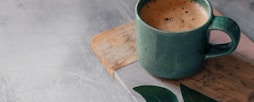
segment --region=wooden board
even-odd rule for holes
[[[92,48],[99,59],[110,74],[120,80],[123,85],[133,94],[135,98],[140,97],[131,90],[133,86],[148,84],[154,84],[166,87],[174,91],[178,96],[179,100],[182,100],[180,94],[179,89],[177,88],[180,82],[202,93],[219,101],[224,102],[254,102],[254,64],[254,43],[247,37],[242,33],[239,45],[234,53],[230,55],[222,57],[215,58],[207,60],[203,70],[191,77],[179,80],[174,80],[162,79],[154,77],[144,71],[141,66],[137,65],[136,60],[135,31],[134,23],[132,20],[131,22],[101,33],[96,36],[92,39]],[[230,41],[228,37],[222,32],[218,31],[211,31],[211,42],[221,43]],[[218,15],[220,14],[215,9],[215,14]]]
[[[92,48],[96,55],[100,60],[104,66],[111,75],[113,75],[114,71],[125,66],[134,62],[137,60],[136,57],[136,42],[134,26],[134,22],[133,21],[131,22],[126,24],[112,29],[101,33],[93,37],[92,42]]]

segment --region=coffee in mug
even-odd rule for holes
[[[137,56],[139,64],[148,72],[153,75],[158,77],[170,79],[179,79],[187,77],[192,75],[196,73],[202,69],[206,59],[213,58],[230,54],[235,50],[239,42],[240,36],[240,29],[237,23],[233,20],[227,17],[219,16],[214,16],[212,7],[208,0],[138,0],[135,10],[136,21],[137,47]],[[232,42],[220,44],[214,45],[209,43],[210,31],[212,30],[219,30],[225,32],[230,38]]]
[[[209,16],[204,7],[197,3],[191,0],[153,0],[149,2],[142,8],[142,9],[140,13],[141,18],[148,24],[158,29],[171,32],[179,32],[191,30],[201,26],[202,25],[208,21]]]

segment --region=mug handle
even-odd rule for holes
[[[209,48],[208,53],[205,57],[205,59],[216,57],[227,55],[231,53],[236,49],[240,39],[240,29],[237,23],[231,19],[226,17],[220,16],[214,16],[214,18],[208,29],[211,30],[219,30],[224,32],[230,37],[231,41],[232,42],[228,43],[214,45],[208,44],[210,45]]]

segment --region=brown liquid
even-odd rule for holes
[[[158,29],[173,32],[178,32],[191,30],[196,28],[204,24],[208,19],[208,14],[204,8],[199,4],[191,0],[152,0],[152,1],[146,4],[142,9],[140,13],[141,17],[145,22],[154,27]]]

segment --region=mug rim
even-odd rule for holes
[[[155,31],[162,33],[164,33],[163,35],[167,34],[168,35],[175,34],[186,33],[194,31],[201,28],[206,25],[210,22],[214,15],[213,16],[213,11],[212,7],[213,8],[211,4],[208,0],[204,0],[204,2],[209,6],[208,8],[208,12],[207,10],[209,18],[208,19],[205,23],[201,25],[196,28],[189,30],[185,31],[173,32],[162,30],[159,29],[152,26],[148,24],[141,18],[139,12],[141,11],[138,11],[139,6],[142,6],[140,5],[140,1],[141,1],[143,0],[138,0],[138,2],[136,4],[135,9],[135,13],[136,19],[138,19],[143,24],[149,28]]]

